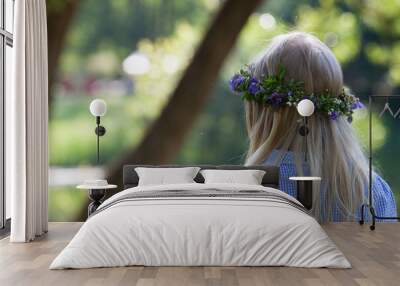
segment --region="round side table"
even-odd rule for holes
[[[321,177],[303,176],[305,177],[289,177],[289,180],[296,181],[297,189],[297,200],[301,202],[304,206],[306,209],[310,210],[312,207],[313,198],[312,195],[312,190],[313,192],[312,186],[314,181],[321,181]]]
[[[107,190],[117,188],[117,185],[113,185],[109,184],[109,185],[100,186],[96,185],[78,185],[77,188],[80,189],[87,189],[89,197],[92,202],[89,204],[88,209],[88,217],[97,210],[97,208],[101,205],[102,201],[104,198]]]

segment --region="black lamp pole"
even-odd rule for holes
[[[102,136],[106,133],[106,129],[102,126],[100,124],[100,116],[96,116],[96,122],[97,126],[95,130],[95,134],[97,135],[97,163],[99,166],[100,160],[100,143],[99,145],[100,136]]]
[[[304,137],[304,149],[305,147],[304,154],[304,161],[307,162],[308,152],[308,146],[307,136],[309,132],[308,125],[308,119],[305,115],[303,118],[303,124],[300,128],[299,131],[300,135]]]

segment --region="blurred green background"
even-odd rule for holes
[[[91,168],[101,175],[102,169],[95,169],[96,155],[95,119],[89,112],[89,104],[95,97],[107,100],[108,111],[102,122],[108,131],[101,141],[101,161],[105,166],[126,150],[135,146],[139,143],[147,127],[160,112],[192,56],[211,18],[222,2],[217,0],[193,0],[179,1],[143,0],[139,1],[117,0],[82,0],[68,32],[67,39],[62,52],[57,81],[53,89],[53,96],[50,108],[50,148],[51,182],[49,197],[49,217],[51,221],[75,221],[86,200],[86,192],[75,190],[75,184],[81,174],[92,174]],[[367,104],[367,94],[396,94],[400,81],[400,3],[394,0],[346,1],[323,0],[319,1],[271,0],[262,5],[251,16],[242,31],[233,51],[226,60],[211,98],[201,116],[188,136],[176,162],[181,163],[238,164],[243,163],[248,141],[244,123],[244,112],[241,100],[231,94],[227,85],[230,76],[264,49],[273,35],[294,30],[312,32],[332,48],[342,65],[346,84]],[[400,178],[396,159],[399,158],[400,120],[388,116],[380,117],[374,114],[374,151],[375,165],[394,190],[399,201]],[[368,137],[368,122],[365,110],[356,114],[354,124],[363,144],[367,147]],[[385,100],[376,101],[375,111],[379,112],[383,107]],[[392,108],[396,111],[400,106],[400,101],[391,100]]]

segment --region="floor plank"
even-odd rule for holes
[[[81,223],[50,223],[49,233],[29,244],[18,243],[10,244],[8,238],[0,239],[0,285],[4,286],[31,285],[64,285],[68,286],[77,285],[125,285],[148,286],[179,286],[183,285],[204,286],[215,286],[219,285],[236,286],[296,285],[314,286],[321,285],[368,285],[383,286],[399,285],[398,275],[400,271],[400,224],[394,223],[378,224],[376,231],[371,232],[367,225],[361,227],[355,223],[328,224],[323,227],[331,238],[345,254],[352,264],[353,269],[314,269],[279,267],[128,267],[74,270],[62,270],[52,271],[48,270],[49,265],[55,257],[66,245],[81,226]]]

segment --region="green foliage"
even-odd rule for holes
[[[375,64],[384,66],[385,73],[381,74],[381,80],[392,89],[400,85],[400,66],[398,63],[398,57],[400,50],[400,2],[396,0],[380,0],[362,1],[348,0],[344,1],[359,19],[358,25],[362,27],[364,31],[364,38],[368,39],[366,46],[366,53],[368,60]]]
[[[77,221],[79,213],[86,206],[84,205],[87,200],[87,192],[83,190],[78,190],[73,187],[54,187],[50,188],[48,200],[49,202],[49,221],[54,221],[58,222],[63,221]]]
[[[369,143],[369,129],[368,109],[361,109],[354,113],[353,119],[354,119],[352,124],[356,131],[358,136],[366,150]],[[372,124],[373,130],[372,146],[374,152],[381,149],[385,144],[388,139],[388,131],[385,126],[385,122],[375,113],[373,113],[372,118],[373,126]]]
[[[300,7],[296,14],[298,15],[295,22],[296,29],[312,33],[324,41],[333,51],[338,59],[343,65],[350,61],[359,53],[361,44],[359,27],[357,21],[356,15],[352,13],[341,10],[334,1],[325,1],[320,1],[320,7],[313,7],[306,5]]]
[[[176,30],[176,25],[182,21],[201,27],[207,23],[208,17],[214,8],[204,1],[158,0],[133,1],[127,0],[100,1],[96,0],[81,0],[80,7],[67,38],[66,47],[62,55],[61,64],[61,71],[79,73],[86,70],[88,57],[94,54],[104,52],[109,53],[121,62],[139,43],[145,39],[153,40],[173,34]],[[63,1],[51,0],[51,2],[61,3]]]

